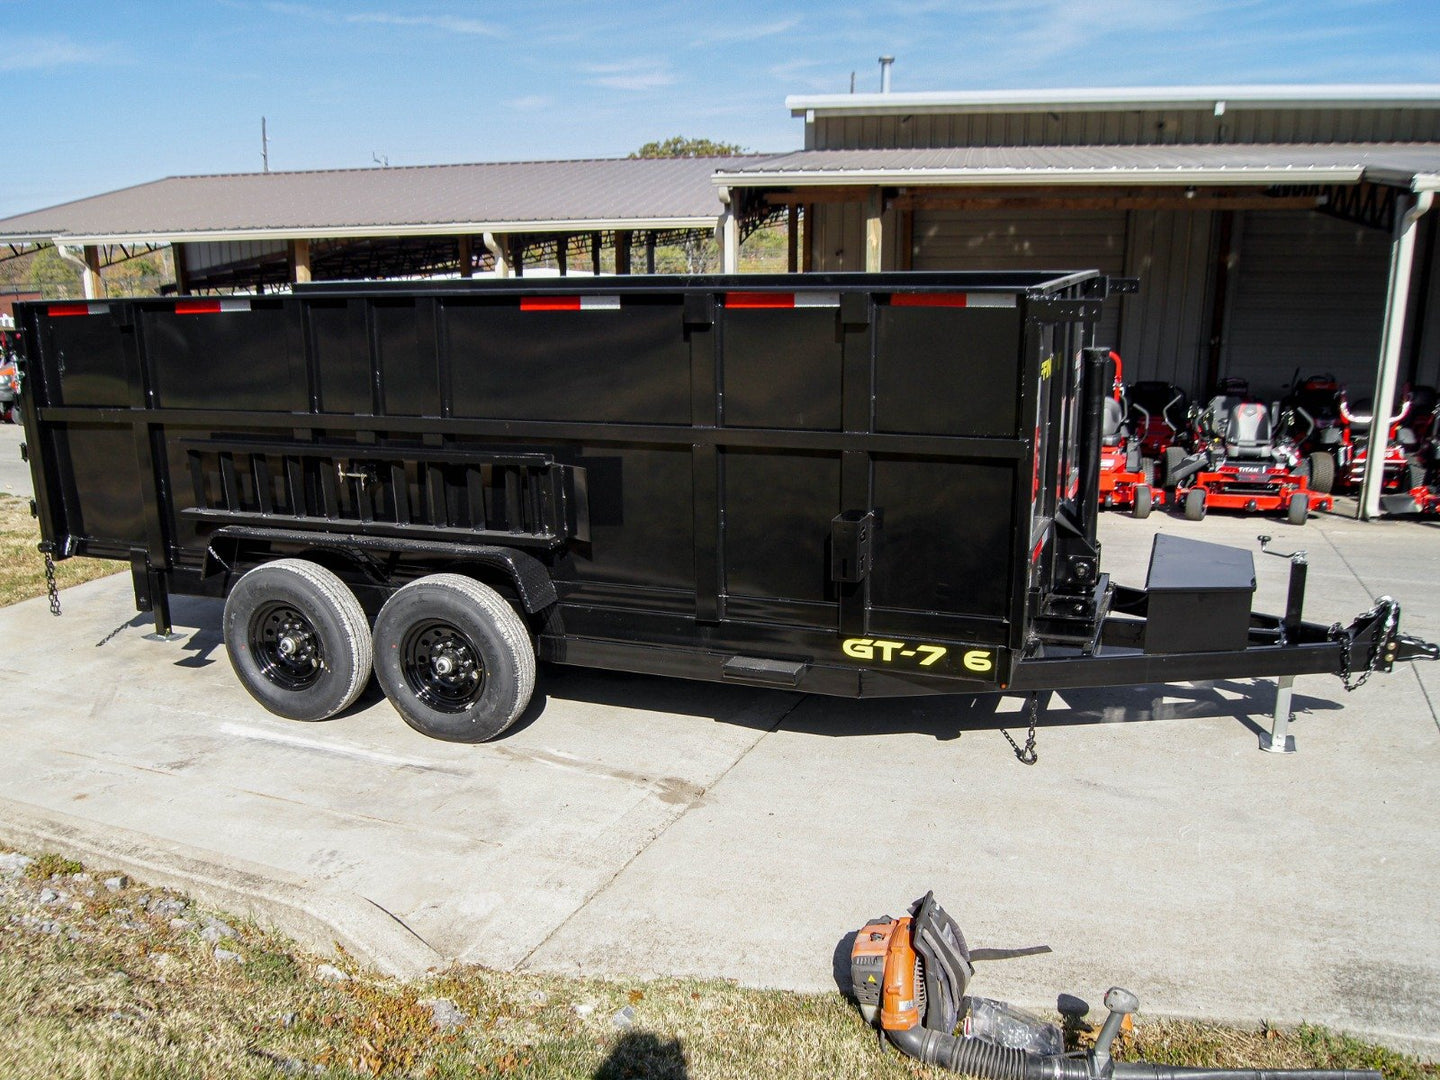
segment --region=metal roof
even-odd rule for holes
[[[800,95],[786,97],[786,105],[795,116],[809,112],[829,116],[934,113],[1019,112],[1053,112],[1176,109],[1251,109],[1274,108],[1297,109],[1374,109],[1408,107],[1440,108],[1440,84],[1404,84],[1382,85],[1338,84],[1330,85],[1252,85],[1167,87],[1050,89],[1040,90]]]
[[[609,159],[494,163],[172,177],[0,220],[0,241],[96,243],[393,236],[632,229],[673,229],[713,227],[722,209],[710,177],[719,168],[737,168],[758,158]]]
[[[1434,188],[1440,175],[1440,143],[1378,144],[1290,144],[958,147],[948,148],[808,150],[753,161],[717,171],[715,184],[733,187],[855,185],[920,186],[1108,184],[1310,184],[1357,183],[1363,179],[1421,189]]]

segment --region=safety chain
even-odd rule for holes
[[[55,573],[54,563],[48,545],[41,548],[44,560],[44,568],[49,606],[52,616],[61,616],[61,607]]]
[[[1038,754],[1036,750],[1036,728],[1038,713],[1038,696],[1033,694],[1029,698],[1029,721],[1027,738],[1023,750],[1006,729],[1002,728],[1001,732],[1010,744],[1020,762],[1026,765],[1034,765],[1038,760]]]
[[[1352,681],[1352,666],[1350,660],[1350,650],[1345,629],[1338,622],[1331,625],[1328,637],[1347,646],[1342,649],[1340,675],[1344,689],[1349,693],[1357,690],[1366,683],[1377,667],[1383,650],[1398,622],[1398,604],[1391,598],[1381,597],[1374,608],[1360,616],[1357,622],[1367,621],[1384,614],[1383,622],[1373,639],[1363,673]]]

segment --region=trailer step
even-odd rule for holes
[[[804,662],[779,660],[737,655],[727,660],[722,669],[723,678],[774,685],[796,687],[808,665]]]

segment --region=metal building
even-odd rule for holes
[[[519,273],[542,257],[566,270],[599,272],[601,263],[618,272],[654,270],[655,245],[713,231],[722,207],[710,179],[716,168],[742,165],[747,158],[540,161],[172,177],[0,220],[0,241],[17,253],[29,245],[52,243],[84,259],[87,292],[95,292],[101,268],[167,245],[172,247],[180,291],[265,288],[296,281],[401,277],[484,272]]]
[[[1425,216],[1440,180],[1440,86],[1333,86],[1030,91],[990,93],[893,93],[791,97],[786,106],[806,124],[803,151],[722,168],[715,177],[737,219],[778,205],[804,207],[804,270],[1095,268],[1140,279],[1140,291],[1112,306],[1100,333],[1125,356],[1128,377],[1165,379],[1201,392],[1223,375],[1245,376],[1260,395],[1277,396],[1296,374],[1331,372],[1354,388],[1356,397],[1389,396],[1400,383],[1440,383],[1440,274],[1436,274],[1435,216]],[[1389,357],[1394,373],[1384,387],[1380,358]]]

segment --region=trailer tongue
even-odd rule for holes
[[[535,682],[535,659],[852,696],[1003,692],[1215,678],[1334,673],[1351,683],[1438,650],[1398,633],[1399,606],[1386,599],[1345,628],[1303,621],[1304,562],[1293,562],[1290,601],[1283,616],[1251,613],[1255,569],[1249,552],[1157,536],[1146,589],[1117,586],[1101,569],[1096,520],[1103,399],[1114,379],[1107,350],[1088,346],[1112,282],[1096,273],[1007,273],[318,284],[284,297],[167,298],[18,305],[25,345],[23,418],[46,556],[86,555],[130,562],[138,607],[166,634],[172,593],[225,598],[224,637],[235,671],[257,701],[281,715],[317,720],[350,706],[373,670],[401,717],[427,735],[469,742],[498,735],[522,712]]]

